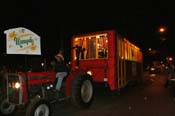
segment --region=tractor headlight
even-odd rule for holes
[[[150,70],[153,71],[156,69],[153,67],[151,67]]]
[[[19,82],[16,82],[14,86],[14,88],[19,89],[21,85]]]
[[[20,82],[11,82],[13,83],[9,83],[8,86],[10,88],[15,89],[19,89],[21,86]]]
[[[53,84],[49,84],[51,85],[47,85],[46,88],[48,90],[52,89],[53,88]]]
[[[53,85],[51,83],[50,87],[53,88]]]
[[[46,89],[49,90],[50,90],[50,86],[47,86]]]

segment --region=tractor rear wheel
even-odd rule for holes
[[[91,104],[93,100],[94,93],[92,92],[94,92],[93,87],[93,82],[91,76],[90,76],[86,74],[81,74],[83,75],[76,76],[73,81],[72,86],[71,93],[71,97],[72,103],[76,106],[80,108],[88,108]]]

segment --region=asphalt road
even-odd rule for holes
[[[165,75],[161,75],[151,76],[147,74],[145,74],[143,83],[139,85],[128,87],[122,91],[120,95],[115,94],[115,95],[111,94],[106,88],[96,88],[95,91],[95,96],[94,101],[92,105],[89,109],[78,109],[70,104],[69,102],[61,102],[56,104],[52,104],[53,112],[53,116],[105,116],[175,116],[175,101],[173,101],[170,93],[170,89],[164,87],[165,79]],[[24,113],[19,113],[14,116],[24,116]]]

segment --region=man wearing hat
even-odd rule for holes
[[[55,56],[55,57],[57,61],[55,65],[56,76],[57,80],[56,85],[56,90],[60,91],[62,84],[63,79],[67,76],[68,72],[68,68],[64,60],[64,57],[62,52],[60,52],[56,55]]]

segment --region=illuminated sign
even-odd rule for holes
[[[38,35],[31,31],[25,28],[21,27],[17,28],[15,28],[7,30],[4,31],[4,32],[6,35],[6,48],[7,54],[26,54],[37,55],[41,55],[41,51],[40,38]]]

